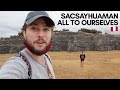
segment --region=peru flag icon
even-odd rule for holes
[[[118,31],[118,26],[113,26],[115,27],[111,27],[111,32]]]

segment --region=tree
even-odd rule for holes
[[[69,32],[69,29],[62,29],[62,31]]]
[[[20,36],[23,36],[23,31],[21,31],[17,34]]]
[[[80,28],[82,29],[78,30],[78,32],[82,31],[83,32],[96,34],[97,33],[103,33],[100,31],[98,31],[94,29],[90,29]]]

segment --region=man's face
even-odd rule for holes
[[[52,31],[52,27],[50,27],[46,26],[46,22],[45,24],[44,20],[40,19],[35,20],[32,24],[31,24],[27,26],[26,31],[24,31],[24,35],[26,36],[26,40],[28,44],[29,44],[32,49],[34,49],[34,51],[39,52],[40,52],[44,51],[49,44],[51,39]]]

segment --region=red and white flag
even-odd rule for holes
[[[118,31],[118,26],[113,26],[115,27],[111,27],[111,32]]]

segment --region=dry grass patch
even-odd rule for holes
[[[84,68],[81,68],[80,65],[80,60],[79,58],[80,52],[49,52],[48,54],[51,56],[54,68],[54,69],[56,76],[57,79],[120,79],[120,51],[118,50],[119,51],[115,50],[117,51],[87,51],[85,52],[86,56],[85,62],[84,64]],[[0,54],[0,65],[2,65],[7,59],[16,54]]]

